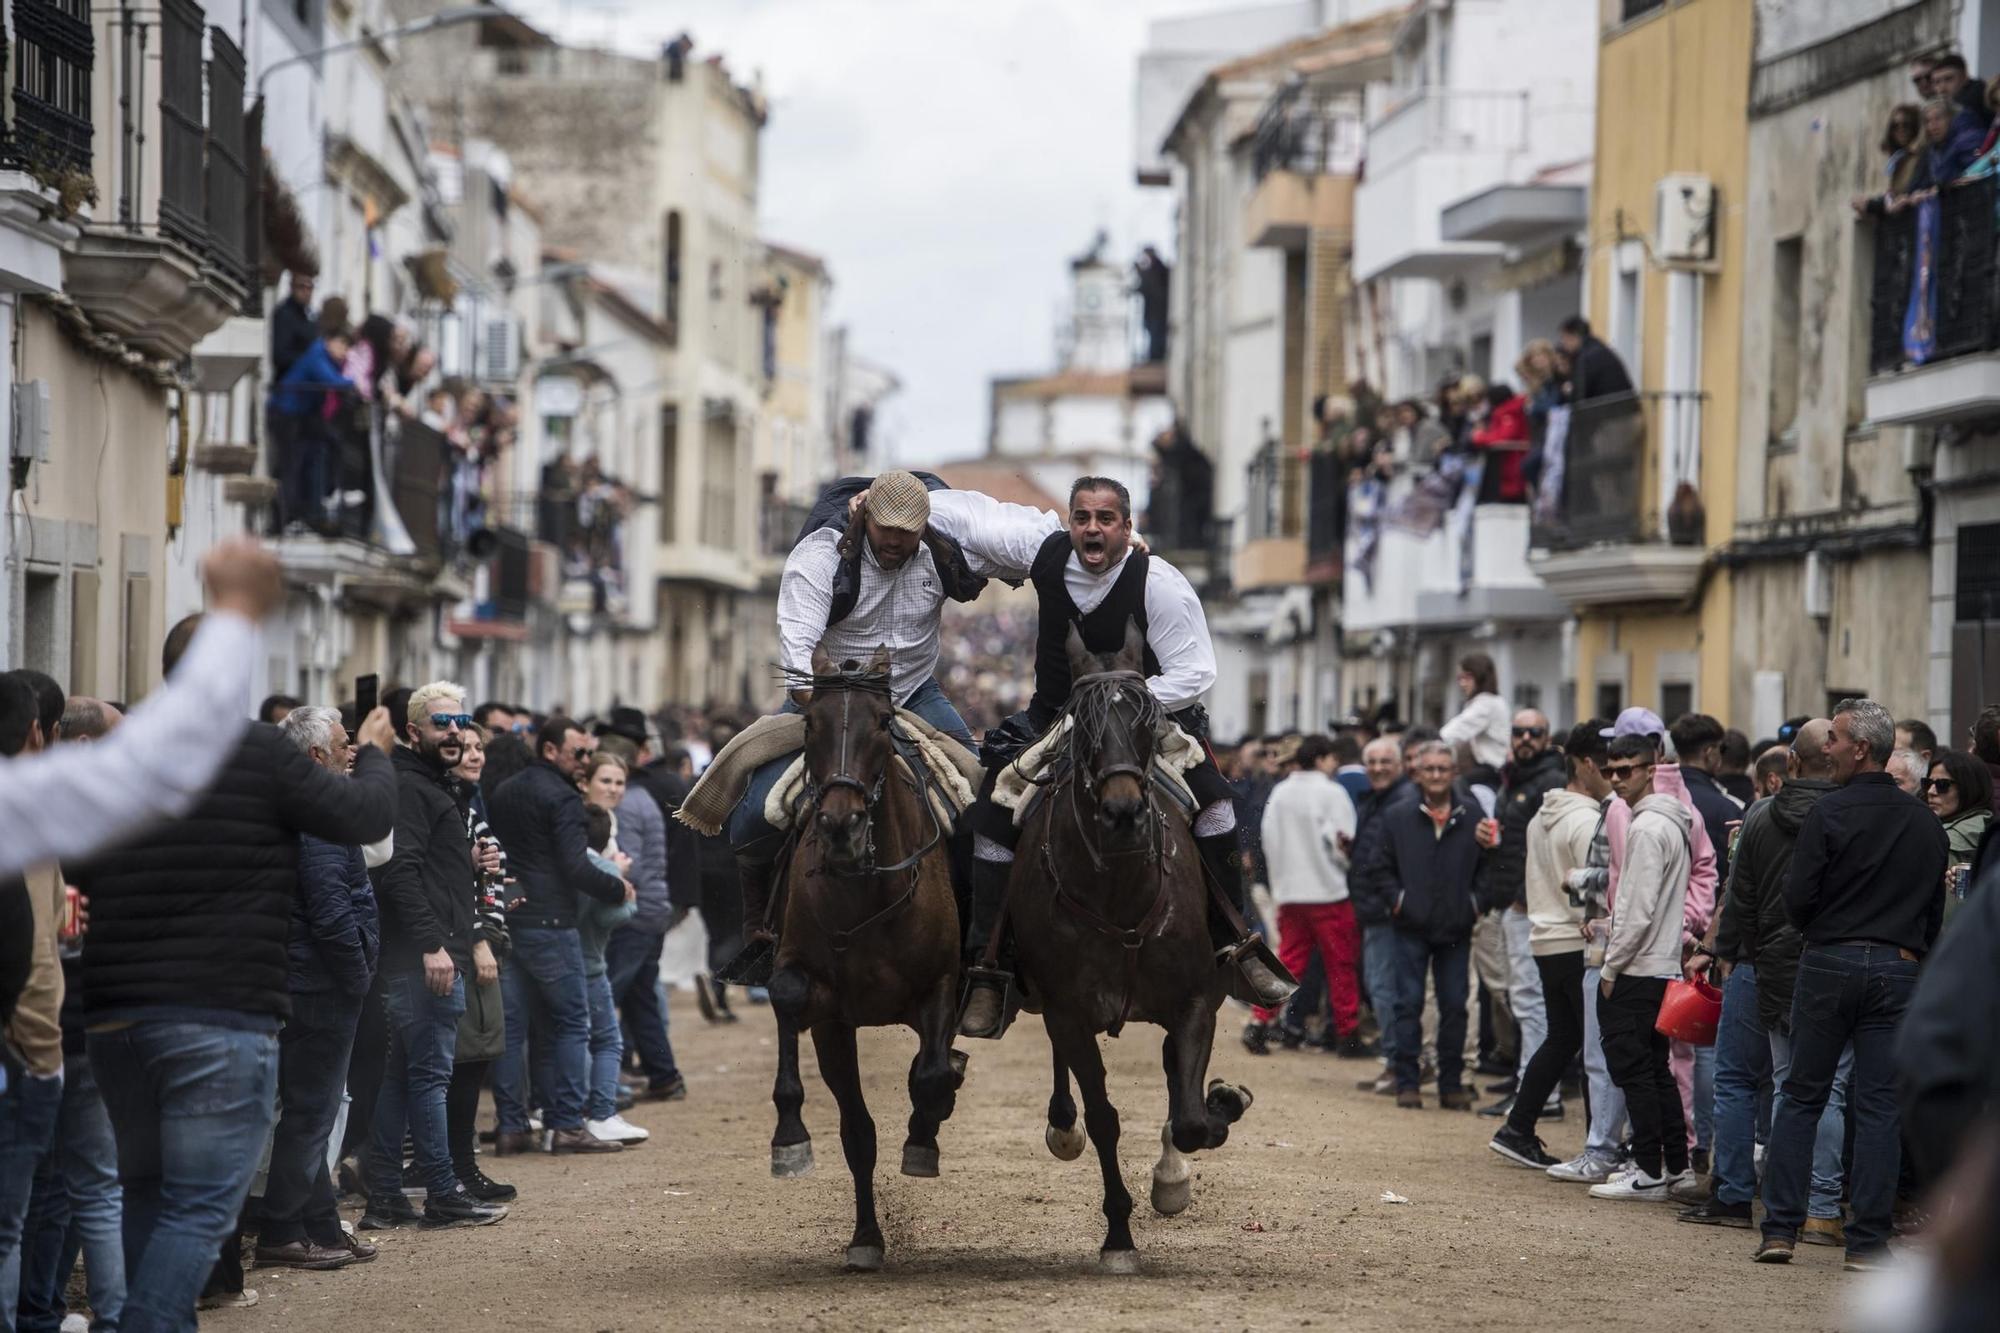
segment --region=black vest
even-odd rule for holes
[[[1112,590],[1090,614],[1081,614],[1066,589],[1064,570],[1073,549],[1068,532],[1052,533],[1041,546],[1031,566],[1029,578],[1038,598],[1039,619],[1035,664],[1035,689],[1028,711],[1037,728],[1046,728],[1068,700],[1072,684],[1066,643],[1070,625],[1076,625],[1087,650],[1108,655],[1124,648],[1127,620],[1135,621],[1142,635],[1147,632],[1146,593],[1149,556],[1133,549],[1122,564]],[[1159,674],[1160,666],[1149,643],[1145,649],[1142,670],[1149,677]]]
[[[953,601],[968,603],[978,599],[988,580],[973,573],[959,543],[927,526],[921,540],[930,551],[944,594]],[[846,477],[829,486],[813,506],[795,541],[822,528],[846,529],[848,522],[848,501],[872,484],[873,477]],[[862,553],[859,549],[843,557],[836,569],[826,623],[827,629],[845,620],[859,599]],[[915,473],[930,491],[950,489],[942,479],[924,471]]]

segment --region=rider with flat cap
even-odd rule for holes
[[[1126,487],[1109,477],[1082,477],[1071,486],[1068,517],[964,491],[942,491],[932,495],[931,527],[980,557],[998,577],[1027,578],[1037,594],[1039,610],[1034,692],[1028,709],[989,734],[985,758],[991,768],[1010,759],[1057,720],[1072,687],[1065,642],[1073,626],[1091,653],[1109,654],[1123,647],[1128,620],[1136,623],[1145,638],[1144,667],[1148,688],[1185,731],[1205,742],[1206,716],[1198,701],[1217,678],[1214,649],[1200,600],[1184,575],[1159,556],[1134,548],[1130,498]],[[1241,918],[1245,907],[1232,794],[1210,757],[1185,775],[1198,804],[1192,827],[1204,869]],[[996,928],[1017,838],[1010,814],[990,801],[991,779],[970,816],[975,835],[971,945],[981,947]],[[1296,988],[1266,964],[1252,938],[1215,911],[1210,916],[1221,959],[1234,967],[1233,990],[1259,1004],[1280,1004]],[[974,967],[959,1031],[969,1037],[997,1037],[1003,1027],[1008,970]]]

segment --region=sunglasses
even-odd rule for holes
[[[469,729],[474,723],[473,717],[469,714],[432,713],[429,719],[432,725],[439,729]]]
[[[1921,781],[1920,786],[1924,791],[1934,791],[1940,794],[1949,794],[1954,790],[1956,783],[1952,778],[1942,778],[1936,779],[1926,778]]]
[[[1623,780],[1640,771],[1650,770],[1651,765],[1631,764],[1614,764],[1605,769],[1607,776],[1614,780]]]
[[[576,746],[569,751],[571,757],[578,760],[588,759],[594,752],[594,748],[589,746]]]
[[[1540,738],[1547,734],[1547,727],[1513,727],[1512,736],[1517,739],[1524,738]]]

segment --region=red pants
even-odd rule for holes
[[[1353,1033],[1358,1025],[1359,995],[1357,976],[1361,935],[1350,900],[1333,903],[1279,905],[1277,913],[1279,959],[1296,978],[1305,976],[1312,953],[1318,952],[1327,981],[1333,1033],[1341,1038]],[[1258,1008],[1255,1015],[1258,1022],[1270,1022],[1277,1016],[1277,1009]]]

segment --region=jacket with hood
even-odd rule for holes
[[[1272,897],[1277,904],[1331,904],[1348,900],[1349,855],[1341,840],[1352,841],[1358,820],[1351,800],[1342,784],[1326,773],[1306,768],[1287,777],[1275,787],[1262,815],[1261,834]]]
[[[1580,900],[1572,896],[1565,883],[1569,871],[1586,866],[1601,814],[1600,802],[1565,788],[1546,793],[1526,834],[1526,900],[1530,926],[1530,949],[1536,957],[1582,952],[1585,942],[1579,930],[1584,915]]]
[[[1606,981],[1627,974],[1637,977],[1675,977],[1680,975],[1683,912],[1692,868],[1692,835],[1699,826],[1693,811],[1676,796],[1657,791],[1641,800],[1627,831],[1625,855],[1601,973]]]
[[[1830,781],[1790,778],[1773,798],[1755,804],[1745,816],[1715,946],[1717,956],[1729,962],[1749,962],[1757,968],[1758,1013],[1765,1030],[1787,1034],[1802,942],[1785,909],[1783,893],[1800,827],[1818,800],[1838,788]]]
[[[1382,925],[1391,923],[1396,886],[1381,874],[1380,846],[1385,812],[1396,805],[1419,800],[1419,795],[1413,781],[1400,775],[1392,785],[1378,792],[1372,791],[1358,803],[1358,822],[1350,858],[1349,887],[1358,922],[1364,925]]]
[[[1493,850],[1490,873],[1492,895],[1511,907],[1525,903],[1527,895],[1525,884],[1528,830],[1547,795],[1566,785],[1566,761],[1560,752],[1550,749],[1523,763],[1510,763],[1504,773],[1504,783],[1494,814],[1499,827],[1499,842]]]
[[[1716,853],[1683,778],[1679,766],[1665,763],[1654,766],[1653,793],[1674,795],[1691,815],[1692,868],[1683,905],[1683,928],[1690,941],[1704,936],[1713,914],[1719,880]],[[1606,815],[1610,854],[1610,875],[1606,901],[1615,906],[1625,855],[1625,838],[1634,813],[1623,801],[1614,800]]]

